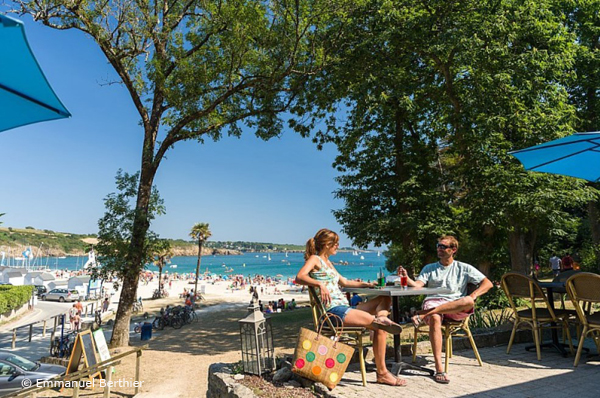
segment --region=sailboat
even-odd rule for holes
[[[270,261],[271,261],[270,253],[269,253],[267,258],[269,262]]]
[[[286,249],[285,254],[286,259],[288,257],[288,253]]]
[[[380,257],[381,254],[379,250],[377,253],[378,258],[379,257]]]

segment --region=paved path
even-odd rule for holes
[[[596,398],[600,396],[600,360],[597,356],[586,363],[586,355],[582,353],[582,360],[577,368],[572,367],[574,356],[563,357],[549,349],[542,351],[542,361],[537,361],[535,351],[529,352],[524,350],[525,344],[513,345],[511,353],[506,355],[506,346],[479,349],[484,365],[480,367],[470,350],[456,352],[449,365],[450,385],[437,384],[431,377],[415,376],[402,376],[408,380],[407,387],[392,387],[376,384],[374,368],[367,373],[368,384],[366,388],[362,386],[360,372],[356,369],[346,373],[340,384],[329,394],[329,398],[387,397],[391,394],[420,398],[443,397],[473,397],[490,398],[494,397],[519,398],[549,398],[553,397]],[[422,363],[433,369],[433,356],[421,357]],[[596,353],[595,345],[588,339],[585,346],[590,348],[590,352]]]

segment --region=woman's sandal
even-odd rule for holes
[[[402,327],[398,324],[386,317],[380,316],[376,316],[371,325],[376,329],[383,330],[391,334],[400,334],[402,331]]]
[[[382,376],[378,374],[377,375],[377,383],[380,384],[388,385],[393,386],[399,386],[403,387],[407,385],[407,381],[398,377],[393,375],[392,373],[388,371]]]
[[[445,372],[436,372],[434,376],[433,376],[435,381],[438,383],[443,384],[447,384],[451,381],[450,380]]]

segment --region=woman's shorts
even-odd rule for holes
[[[346,316],[351,309],[353,309],[353,307],[342,305],[338,306],[335,306],[326,311],[328,312],[326,313],[336,315],[339,317],[344,321]]]

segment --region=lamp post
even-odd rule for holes
[[[260,375],[274,370],[274,354],[272,330],[270,318],[265,318],[261,311],[255,298],[254,297],[248,309],[250,313],[243,319],[239,321],[240,329],[242,361],[243,367],[245,373]]]

